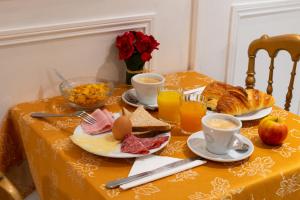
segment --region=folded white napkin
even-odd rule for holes
[[[196,88],[189,90],[184,91],[184,92],[185,95],[190,94],[194,94],[192,93],[197,94],[201,94],[205,88],[206,87],[199,87],[197,88]]]
[[[163,156],[151,155],[143,157],[137,158],[134,163],[129,174],[129,176],[130,176],[147,171],[152,170],[165,165],[176,161],[181,160],[181,159]],[[206,163],[206,161],[198,160],[196,160],[189,163],[161,172],[129,183],[121,185],[120,188],[124,190],[125,190],[156,180],[176,173],[195,167],[200,165]]]

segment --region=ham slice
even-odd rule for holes
[[[98,134],[105,132],[106,132],[112,129],[113,121],[114,121],[111,113],[105,109],[103,111],[99,109],[96,109],[91,115],[96,119],[96,123],[92,124],[89,124],[83,121],[82,120],[81,125],[85,133],[93,135]]]
[[[126,153],[141,154],[148,154],[151,149],[157,148],[167,141],[169,137],[167,136],[159,136],[151,138],[139,138],[131,134],[130,134],[126,136],[122,143],[121,147],[121,151]]]

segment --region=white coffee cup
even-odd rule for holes
[[[230,149],[232,149],[233,142],[236,138],[235,134],[239,134],[240,130],[242,126],[242,122],[234,116],[230,115],[217,113],[218,114],[211,114],[207,115],[202,118],[202,126],[205,139],[206,143],[206,147],[209,152],[216,154],[227,154]],[[210,124],[208,123],[212,121],[211,119],[213,119],[213,121],[217,121],[214,119],[228,120],[231,124],[231,122],[235,124],[236,126],[231,128],[227,128],[214,126],[214,127]]]
[[[131,82],[136,92],[138,100],[142,103],[148,105],[153,105],[157,104],[157,101],[158,89],[164,85],[165,79],[163,76],[157,73],[142,73],[136,75],[132,77]]]

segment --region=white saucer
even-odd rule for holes
[[[254,149],[254,147],[252,143],[249,139],[244,136],[240,134],[237,134],[237,137],[243,142],[249,145],[249,147],[248,151],[244,152],[238,152],[234,150],[229,150],[228,154],[220,155],[214,154],[210,152],[206,149],[206,145],[203,132],[201,131],[200,131],[193,134],[188,138],[187,143],[188,146],[192,152],[203,158],[214,161],[221,162],[230,162],[239,161],[244,159],[248,157],[253,153]]]
[[[133,96],[137,97],[136,92],[134,88],[130,89],[124,92],[121,97],[122,99],[125,103],[134,107],[137,107],[143,104],[138,104],[140,103],[136,104],[128,101],[127,100],[125,97],[125,96],[127,93],[131,93]],[[149,105],[147,106],[156,107],[157,109],[158,105],[156,104],[152,104],[154,105]]]

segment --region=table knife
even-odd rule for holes
[[[149,176],[153,175],[157,173],[161,172],[186,164],[192,162],[196,160],[203,160],[198,157],[194,157],[196,158],[189,158],[182,160],[177,161],[157,168],[156,169],[144,172],[134,175],[124,178],[117,179],[106,183],[106,188],[111,189],[119,187],[121,185]]]

